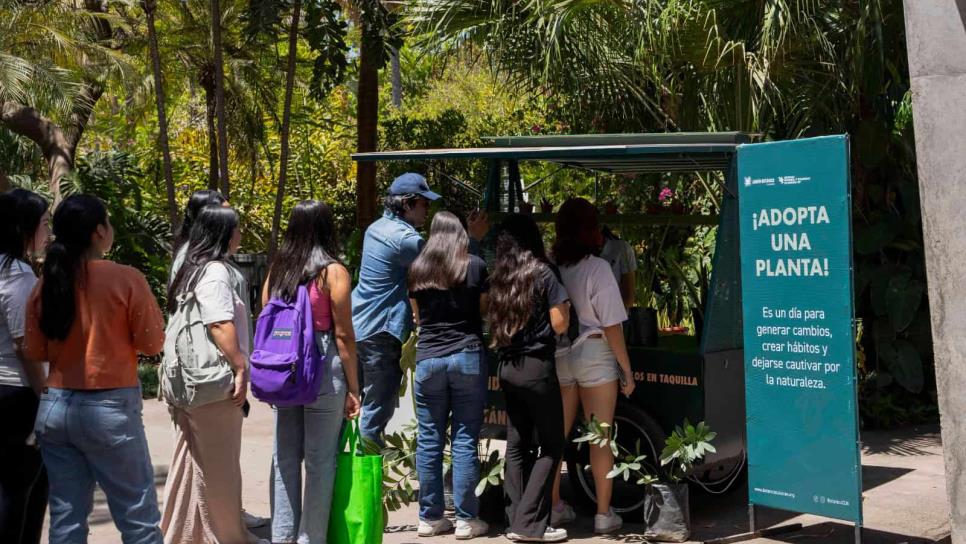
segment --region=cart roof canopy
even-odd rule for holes
[[[542,161],[556,163],[562,166],[614,174],[714,172],[724,172],[725,191],[719,215],[678,217],[674,215],[624,214],[640,216],[649,223],[660,226],[710,224],[718,225],[715,251],[700,350],[704,354],[739,349],[742,345],[742,321],[739,283],[738,228],[735,169],[737,146],[757,140],[755,135],[736,132],[715,133],[667,133],[490,137],[488,147],[374,152],[352,154],[355,161],[428,161],[466,159],[486,160],[490,163],[485,200],[488,210],[495,211],[502,201],[511,211],[525,189],[521,184],[519,166],[520,161]],[[503,184],[499,164],[508,163],[508,180]],[[533,214],[547,218],[552,214]],[[505,186],[507,194],[501,198]]]
[[[547,161],[570,167],[617,174],[631,174],[653,172],[683,172],[722,171],[728,168],[738,145],[751,142],[754,136],[737,132],[715,133],[666,133],[489,137],[490,147],[468,148],[430,149],[358,153],[351,155],[357,161],[449,160],[458,159],[488,159],[518,161]]]

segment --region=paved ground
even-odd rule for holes
[[[942,454],[938,428],[928,427],[887,433],[873,432],[863,434],[864,505],[866,524],[864,542],[885,544],[949,542],[948,503],[946,498]],[[256,402],[244,428],[242,456],[244,499],[246,509],[258,515],[269,516],[268,491],[269,464],[272,450],[272,421],[270,408]],[[693,538],[695,542],[747,532],[746,494],[739,490],[724,497],[692,495]],[[835,544],[852,542],[853,530],[850,525],[815,517],[768,511],[759,515],[762,527],[795,522],[805,524],[802,531],[777,537],[752,541],[757,544],[774,542],[805,543],[818,542]],[[146,401],[144,418],[157,477],[160,496],[173,444],[173,434],[166,411],[157,401]],[[455,541],[452,536],[418,540],[415,532],[416,510],[411,507],[390,515],[385,544],[438,544]],[[91,544],[113,544],[121,541],[103,499],[99,494],[91,520]],[[589,517],[570,529],[572,538],[602,544],[607,541],[641,542],[641,526],[628,525],[624,535],[604,539],[592,537]],[[497,526],[484,541],[506,542]]]

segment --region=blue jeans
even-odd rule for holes
[[[479,503],[474,491],[479,479],[478,440],[483,421],[483,415],[486,396],[486,364],[479,347],[442,357],[426,359],[418,362],[416,369],[415,388],[416,411],[418,426],[416,461],[420,492],[420,520],[433,521],[443,517],[444,509],[442,463],[447,431],[451,421],[452,427],[451,453],[453,474],[453,492],[457,518],[470,519],[478,517]]]
[[[305,406],[279,407],[275,409],[276,421],[271,500],[272,506],[272,541],[281,543],[298,542],[302,544],[325,544],[336,470],[339,441],[344,415],[345,392],[332,394],[320,394],[314,403]],[[304,461],[305,471],[304,495],[302,487],[302,465]]]
[[[397,338],[386,331],[357,342],[357,347],[363,396],[360,432],[364,439],[383,445],[383,433],[396,408],[403,373],[400,368],[402,344]]]
[[[125,544],[162,544],[162,534],[158,526],[160,519],[153,472],[142,420],[142,401],[139,387],[103,390],[71,390],[51,388],[42,395],[34,429],[49,476],[50,544],[75,544],[88,542],[88,517],[92,510],[95,482],[103,489],[115,524]]]

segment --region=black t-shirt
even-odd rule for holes
[[[416,360],[443,357],[476,346],[483,346],[482,321],[480,313],[480,295],[488,291],[488,277],[485,262],[471,253],[464,284],[448,290],[429,289],[417,291],[409,295],[417,301],[419,317],[419,333]]]
[[[549,314],[550,308],[569,300],[569,296],[559,277],[559,274],[548,265],[544,265],[540,267],[539,276],[534,292],[533,310],[526,326],[514,335],[509,346],[504,347],[499,350],[499,356],[501,360],[511,360],[526,356],[546,360],[553,360],[556,349],[556,334],[553,330]]]

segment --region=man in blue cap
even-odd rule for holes
[[[383,432],[394,412],[402,377],[400,366],[401,348],[413,328],[412,311],[408,300],[407,281],[408,268],[422,249],[424,241],[416,230],[426,223],[430,202],[439,199],[440,195],[431,191],[424,177],[415,173],[405,173],[394,180],[385,199],[385,214],[369,226],[365,233],[358,283],[352,294],[353,317],[363,388],[362,414],[360,427],[362,436],[381,445]]]

